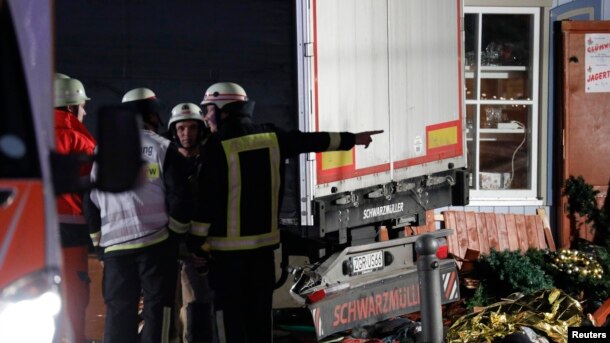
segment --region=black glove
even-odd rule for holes
[[[204,247],[207,246],[205,237],[200,237],[189,235],[184,240],[189,251],[191,253],[197,256],[207,258],[209,255],[209,249],[205,249]]]

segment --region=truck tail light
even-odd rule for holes
[[[448,246],[447,239],[444,237],[437,237],[436,240],[438,246],[437,250],[436,255],[438,259],[444,259],[448,258]]]
[[[317,290],[307,295],[306,300],[306,304],[312,304],[319,301],[324,299],[328,295],[334,294],[339,292],[350,288],[350,283],[339,283],[332,286],[325,288]]]
[[[325,298],[326,297],[326,293],[324,289],[320,289],[308,295],[306,299],[306,303],[308,304],[312,304],[317,302]]]
[[[447,241],[445,237],[438,237],[440,238],[436,238],[436,240],[438,244],[436,255],[438,259],[444,259],[448,258],[448,248]],[[419,256],[419,254],[416,254],[416,260]]]

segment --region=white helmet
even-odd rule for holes
[[[171,112],[171,116],[168,123],[168,129],[171,129],[172,124],[180,121],[187,120],[196,120],[201,122],[205,125],[203,118],[203,114],[200,107],[192,103],[180,103],[173,108]]]
[[[153,91],[147,88],[135,88],[127,92],[126,92],[122,99],[122,103],[128,108],[129,108],[142,116],[143,121],[150,126],[153,131],[157,132],[160,127],[164,126],[159,113],[162,106],[161,102]]]
[[[62,73],[55,73],[55,79],[68,79],[71,78],[67,75]]]
[[[157,99],[155,93],[151,90],[147,88],[136,88],[131,90],[126,93],[125,94],[122,99],[122,103],[141,100],[153,100]]]
[[[54,107],[62,107],[72,105],[77,105],[84,104],[88,100],[92,100],[87,97],[83,84],[79,80],[72,78],[55,78],[54,83],[55,98],[54,99]]]
[[[212,85],[207,89],[202,100],[201,105],[215,104],[220,110],[226,105],[230,103],[239,102],[237,101],[244,102],[248,101],[248,97],[244,89],[239,85],[235,83],[229,82],[220,82]]]

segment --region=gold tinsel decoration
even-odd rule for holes
[[[498,338],[502,338],[512,333],[519,332],[523,326],[533,329],[539,333],[543,333],[549,338],[556,342],[567,343],[568,327],[580,326],[583,316],[583,311],[580,303],[559,289],[540,291],[517,299],[507,300],[488,306],[483,311],[469,314],[459,318],[450,328],[447,334],[446,342],[464,343],[479,342],[491,342]]]
[[[550,253],[551,261],[550,265],[560,271],[570,275],[579,275],[583,277],[595,279],[601,279],[603,275],[603,269],[593,254],[582,252],[577,250],[565,249],[558,250],[560,251]]]

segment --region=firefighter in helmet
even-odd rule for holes
[[[140,132],[141,146],[141,158],[144,164],[145,178],[139,186],[132,190],[120,193],[110,193],[92,190],[87,204],[91,237],[104,262],[103,289],[106,311],[104,338],[106,342],[161,342],[169,340],[169,331],[164,329],[171,326],[178,264],[177,236],[189,232],[193,201],[188,190],[184,159],[170,141],[156,134],[162,124],[159,113],[160,103],[153,91],[147,88],[135,88],[124,94],[122,105],[142,115],[144,127]],[[138,338],[138,306],[141,295],[144,303],[142,315],[144,325]],[[94,165],[91,175],[95,178],[97,169]]]
[[[357,144],[367,146],[372,140],[371,136],[383,131],[371,131],[354,134],[347,132],[316,132],[286,131],[271,124],[255,124],[251,118],[255,104],[240,85],[230,82],[220,82],[210,86],[205,92],[201,104],[206,109],[204,119],[213,133],[203,148],[205,162],[214,168],[203,168],[199,180],[201,193],[195,213],[192,230],[206,235],[211,257],[209,277],[215,296],[214,300],[219,336],[224,335],[228,342],[272,342],[272,297],[275,281],[274,250],[278,248],[280,241],[278,222],[284,176],[284,160],[302,153],[352,149]]]
[[[179,275],[181,286],[179,290],[182,301],[182,306],[179,314],[180,332],[185,342],[194,341],[211,341],[212,332],[208,330],[211,324],[210,312],[211,294],[207,277],[207,258],[190,252],[189,245],[192,241],[188,240],[180,245],[181,270]],[[209,133],[201,108],[194,103],[179,103],[172,109],[170,118],[168,122],[168,135],[180,152],[186,159],[189,185],[193,198],[196,199],[198,195],[198,180],[202,165],[201,149]]]
[[[57,205],[66,291],[66,305],[72,329],[72,333],[75,342],[85,342],[85,313],[89,300],[88,249],[90,240],[83,211],[83,199],[81,193],[65,193],[57,196]],[[56,77],[54,81],[54,102],[55,112],[54,124],[57,152],[64,154],[82,153],[92,157],[96,142],[82,122],[86,114],[85,105],[90,98],[86,95],[83,84],[78,79],[70,78],[62,74],[64,77]],[[85,177],[90,172],[91,164],[87,164],[81,171],[81,176]]]
[[[160,116],[160,112],[163,106],[161,102],[150,88],[139,87],[141,88],[135,88],[125,93],[122,99],[122,104],[127,107],[130,108],[141,115],[144,124],[144,128],[155,133],[159,133],[159,129],[163,126],[163,123]]]
[[[201,108],[195,104],[191,103],[179,103],[172,109],[170,118],[168,122],[168,130],[170,139],[177,145],[181,153],[187,157],[195,156],[199,154],[199,148],[205,138],[209,132],[207,125],[203,118],[203,114]]]

